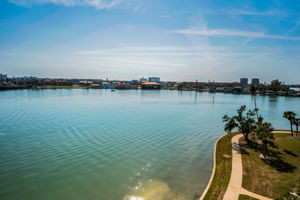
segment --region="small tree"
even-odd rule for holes
[[[232,131],[233,129],[237,128],[239,132],[241,132],[244,136],[247,142],[249,141],[248,136],[255,130],[256,126],[255,121],[255,117],[254,117],[256,113],[255,110],[250,110],[245,113],[246,109],[246,105],[242,106],[237,110],[237,115],[235,116],[230,117],[226,115],[223,118],[223,122],[225,122],[224,130],[228,133]]]
[[[296,119],[293,119],[292,123],[294,123],[292,124],[296,126],[296,134],[297,136],[299,132],[300,118]]]
[[[223,121],[227,123],[226,124],[224,127],[224,131],[228,132],[226,133],[231,133],[233,129],[235,129],[238,125],[236,122],[235,118],[233,117],[231,118],[226,115],[223,117]]]
[[[294,136],[293,133],[293,120],[295,119],[296,113],[295,113],[292,111],[287,111],[283,113],[283,117],[289,120],[290,122],[291,134],[292,138]]]
[[[264,122],[262,123],[258,123],[258,125],[256,131],[257,136],[260,141],[261,139],[262,145],[262,151],[264,158],[266,158],[268,154],[268,144],[272,142],[270,140],[274,139],[274,136],[272,132],[274,130],[271,124],[271,123]]]

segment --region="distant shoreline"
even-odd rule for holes
[[[103,90],[110,90],[106,88],[93,88],[86,86],[38,86],[30,87],[26,86],[26,87],[21,86],[7,87],[0,86],[0,91],[15,90],[35,90],[54,89],[84,89]],[[245,95],[252,95],[248,93],[242,93],[224,92],[211,92],[204,90],[190,90],[166,89],[159,89],[162,90],[168,90],[187,91],[193,91],[197,92],[202,93],[204,92],[213,94],[220,93],[226,94]],[[299,95],[285,95],[267,94],[257,94],[257,96],[262,96],[277,97],[300,97]],[[117,90],[143,90],[145,89],[136,88],[134,89],[114,89]],[[154,89],[152,90],[156,90],[158,89]]]

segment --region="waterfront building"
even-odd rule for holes
[[[100,89],[101,87],[101,85],[99,84],[92,84],[91,83],[90,88],[95,89]]]
[[[249,85],[248,84],[248,78],[241,78],[240,81],[240,85],[245,86]]]
[[[29,76],[30,77],[26,76],[21,76],[23,77],[12,77],[13,80],[22,81],[28,81],[37,80],[38,78],[37,77]]]
[[[217,92],[216,91],[216,87],[214,86],[209,86],[208,88],[208,92],[211,93]]]
[[[272,90],[267,90],[265,94],[268,95],[276,95],[276,93]]]
[[[289,93],[291,95],[293,95],[300,94],[300,88],[290,88]]]
[[[142,77],[142,78],[139,79],[140,82],[147,82],[147,78]]]
[[[256,85],[256,86],[260,84],[260,80],[257,78],[253,78],[251,83],[252,85]]]
[[[288,93],[285,91],[279,91],[278,90],[277,95],[282,96],[284,96]]]
[[[160,83],[152,82],[144,82],[141,84],[141,88],[144,89],[161,89],[161,87]]]
[[[244,88],[243,88],[242,92],[245,94],[249,94],[250,92],[250,88],[246,87]]]
[[[160,81],[160,77],[148,77],[148,82],[154,82],[159,83]]]
[[[238,86],[233,88],[233,93],[238,94],[242,93],[243,92],[243,88]]]
[[[226,93],[232,93],[233,92],[233,88],[231,87],[225,87],[223,92]]]
[[[7,79],[7,75],[6,74],[2,74],[1,72],[0,77],[0,81],[6,80]]]
[[[217,87],[215,91],[218,92],[224,92],[224,87]]]

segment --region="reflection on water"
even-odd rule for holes
[[[170,189],[167,183],[157,180],[150,180],[146,182],[145,182],[142,187],[137,188],[135,192],[134,190],[132,196],[142,197],[145,200],[162,200],[169,199],[170,196],[172,196],[172,194],[170,191]]]
[[[133,191],[131,195],[128,196],[126,200],[185,200],[184,198],[180,198],[180,196],[176,196],[174,192],[172,191],[171,190],[167,183],[159,180],[149,180],[141,187],[140,187],[134,191]]]

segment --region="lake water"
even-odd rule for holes
[[[223,114],[233,114],[241,104],[254,108],[253,98],[249,95],[216,94],[173,91],[143,91],[139,90],[121,91],[77,89],[62,89],[50,90],[34,90],[0,91],[0,199],[45,200],[61,199],[68,200],[121,200],[128,199],[133,196],[142,197],[148,200],[191,200],[195,195],[203,192],[211,173],[213,145],[217,138],[224,134],[222,119]],[[289,122],[282,118],[282,113],[287,110],[292,110],[300,114],[300,98],[278,97],[264,97],[258,96],[257,101],[261,114],[278,129],[289,129]]]

